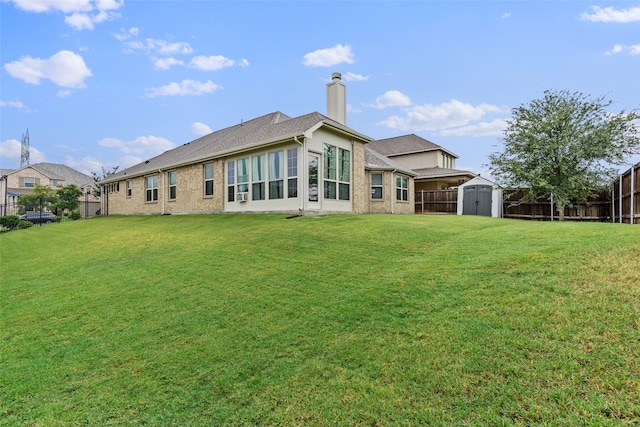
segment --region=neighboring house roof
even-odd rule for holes
[[[2,177],[11,173],[15,170],[11,169],[0,169],[0,177]]]
[[[417,180],[422,179],[431,178],[429,179],[444,177],[463,176],[467,176],[471,178],[475,177],[477,175],[469,171],[455,169],[451,169],[436,167],[430,168],[418,169],[414,171],[417,175],[416,178]]]
[[[456,158],[460,157],[459,156],[444,148],[434,143],[414,134],[407,135],[383,139],[376,140],[369,143],[369,146],[381,154],[389,157],[438,150],[446,152]]]
[[[62,164],[48,163],[38,163],[30,166],[52,179],[64,180],[66,185],[74,184],[80,187],[87,186],[85,185],[95,186],[95,182],[93,178],[72,168]]]
[[[288,140],[298,136],[302,136],[324,125],[350,135],[366,142],[371,142],[371,138],[361,134],[317,112],[304,115],[296,118],[292,118],[280,112],[275,112],[223,129],[216,131],[171,150],[166,151],[162,154],[109,176],[102,183],[107,183],[152,172],[236,153]]]
[[[371,170],[394,170],[414,177],[418,174],[416,172],[403,166],[383,155],[373,150],[367,145],[365,148],[365,168]]]

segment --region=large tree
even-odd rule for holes
[[[494,177],[504,186],[522,188],[525,193],[523,201],[532,201],[553,196],[560,220],[564,220],[564,208],[575,202],[582,203],[605,186],[617,172],[614,166],[622,166],[629,156],[640,152],[640,139],[637,125],[640,115],[636,110],[614,114],[608,111],[613,102],[602,97],[592,98],[577,92],[546,90],[542,98],[533,100],[512,110],[512,118],[508,119],[503,140],[504,150],[490,155],[489,169]]]

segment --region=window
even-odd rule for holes
[[[287,158],[288,194],[288,198],[297,198],[297,188],[298,184],[297,175],[297,148],[287,149]]]
[[[130,180],[126,181],[126,192],[127,198],[130,198],[132,195],[132,182],[133,181]]]
[[[204,165],[204,196],[212,196],[214,193],[214,167],[212,163]]]
[[[247,158],[237,160],[237,189],[238,193],[248,193],[249,189],[249,159]]]
[[[230,160],[227,164],[227,181],[228,201],[231,202],[235,201],[235,162]]]
[[[318,170],[319,160],[318,156],[309,154],[308,159],[308,163],[309,175],[308,180],[309,202],[318,202]]]
[[[408,201],[408,178],[403,176],[396,176],[396,199],[400,201]]]
[[[350,151],[326,144],[324,146],[324,171],[323,175],[324,181],[324,197],[328,199],[350,200]]]
[[[170,171],[169,173],[168,171],[169,189],[169,199],[171,200],[175,200],[176,198],[176,193],[177,191],[176,186],[177,172],[175,171]]]
[[[158,200],[158,175],[146,177],[146,202],[153,202]]]
[[[58,187],[59,183],[60,182],[56,179],[53,179],[52,182],[52,186],[55,187],[53,188]]]
[[[371,173],[371,199],[383,199],[383,173]]]
[[[24,180],[24,187],[31,188],[35,187],[36,179],[32,177],[25,177]]]
[[[264,155],[252,156],[252,200],[265,200],[265,157]]]
[[[282,199],[284,196],[284,151],[278,151],[277,152],[269,153],[268,157],[269,159],[269,199]]]

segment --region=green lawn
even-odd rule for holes
[[[616,224],[526,222],[475,217],[437,216],[343,215],[286,219],[284,215],[194,215],[176,216],[106,217],[36,227],[0,235],[1,368],[0,387],[0,426],[142,425],[211,426],[219,425],[506,426],[619,426],[640,424],[640,227]]]

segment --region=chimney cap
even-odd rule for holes
[[[337,72],[332,73],[332,77],[331,75],[332,80],[341,80],[341,73]]]

